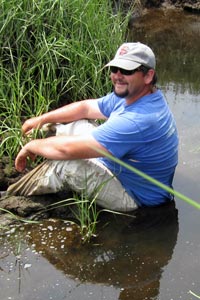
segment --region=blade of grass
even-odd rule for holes
[[[200,203],[197,202],[189,197],[188,197],[177,191],[169,187],[155,179],[141,171],[133,167],[117,158],[113,156],[102,150],[96,149],[97,151],[113,161],[124,167],[140,176],[159,187],[164,190],[168,192],[191,205],[192,206],[198,209],[200,209]]]

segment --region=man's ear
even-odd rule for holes
[[[145,82],[146,84],[150,84],[152,82],[155,72],[155,70],[153,69],[149,69],[147,73],[145,74],[144,79],[145,77]]]

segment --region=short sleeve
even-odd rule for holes
[[[120,110],[122,106],[125,101],[123,98],[118,97],[113,93],[111,93],[103,97],[98,99],[98,105],[100,110],[102,114],[108,118],[110,117],[111,113],[116,112],[114,113],[119,113]]]

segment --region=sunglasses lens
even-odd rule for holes
[[[135,73],[135,70],[123,70],[123,73],[121,74],[129,76]]]
[[[121,74],[124,75],[129,76],[135,73],[137,69],[133,70],[127,70],[116,67],[111,66],[110,69],[111,72],[113,73],[117,73],[119,70]]]
[[[113,73],[117,73],[119,69],[120,68],[111,66],[110,69],[111,72]]]

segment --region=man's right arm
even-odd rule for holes
[[[89,100],[84,100],[76,102],[69,104],[57,109],[43,114],[43,115],[36,117],[31,118],[26,121],[25,122],[22,127],[22,132],[26,134],[30,133],[32,129],[37,129],[41,128],[44,124],[49,123],[66,123],[76,121],[82,119],[105,119],[105,117],[101,112],[98,105],[98,100],[96,99],[87,99]]]

